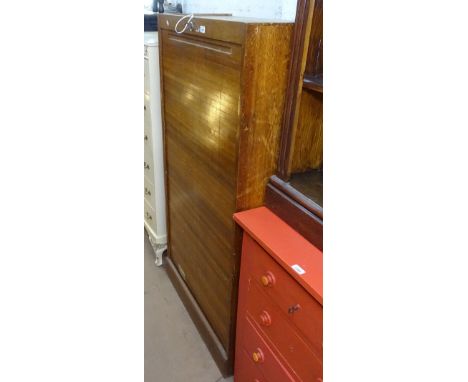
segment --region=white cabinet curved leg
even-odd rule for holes
[[[164,246],[164,247],[156,249],[155,248],[155,253],[156,257],[155,264],[158,266],[162,266],[163,264],[163,254],[166,249],[166,246]]]
[[[151,245],[155,254],[156,259],[154,263],[158,266],[162,266],[163,264],[163,255],[164,251],[166,251],[167,247],[167,243],[158,243],[155,239],[151,234],[147,234]]]

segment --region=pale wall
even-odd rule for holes
[[[294,20],[297,0],[181,0],[184,13],[203,13],[201,12],[210,13],[231,13],[235,16],[241,16],[265,18],[277,18],[281,19]]]

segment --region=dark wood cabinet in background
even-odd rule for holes
[[[241,232],[232,219],[233,213],[263,205],[267,181],[276,170],[280,141],[281,123],[283,114],[291,47],[292,23],[285,23],[232,17],[200,16],[193,19],[184,33],[178,34],[174,29],[181,15],[159,15],[163,118],[165,141],[168,230],[168,272],[182,299],[224,375],[232,374]],[[183,29],[188,18],[179,23],[179,30]]]
[[[277,175],[272,177],[267,187],[266,206],[290,225],[319,249],[323,248],[323,192],[323,5],[322,0],[299,0],[297,6],[296,20],[294,29],[291,61],[284,117],[282,123],[281,141]]]

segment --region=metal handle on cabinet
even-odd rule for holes
[[[151,193],[146,187],[145,187],[144,191],[145,195],[149,195],[150,197]]]
[[[146,169],[150,169],[149,163],[148,165],[145,161],[144,163],[144,168]]]
[[[194,25],[192,21],[194,18],[194,14],[189,14],[180,18],[175,25],[174,30],[177,34],[181,34],[185,32],[187,29],[192,32]],[[186,18],[187,20],[182,30],[179,30],[179,24],[183,21],[185,20]]]
[[[276,282],[275,277],[272,272],[268,271],[266,274],[261,276],[260,280],[263,286],[267,287],[268,286],[272,287],[275,283]]]
[[[152,216],[147,212],[146,213],[146,218],[150,220],[152,220]]]
[[[146,134],[144,137],[145,142],[146,141],[148,141],[148,137]]]
[[[291,314],[292,314],[301,309],[301,308],[300,304],[296,304],[288,308],[288,313]]]
[[[255,352],[252,354],[252,358],[255,363],[262,363],[264,360],[264,356],[262,350],[259,348],[257,348]]]

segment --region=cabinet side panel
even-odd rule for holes
[[[242,82],[243,94],[241,98],[238,168],[237,201],[237,211],[256,207],[263,204],[265,189],[268,179],[275,171],[279,148],[280,130],[284,107],[288,70],[290,59],[292,24],[282,24],[278,25],[248,25],[244,55]]]

